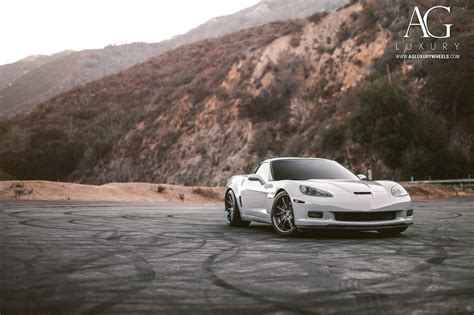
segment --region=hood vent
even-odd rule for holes
[[[359,195],[369,195],[372,193],[370,192],[354,192],[354,194]]]

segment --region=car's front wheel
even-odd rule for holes
[[[272,225],[276,232],[283,236],[287,236],[294,235],[297,230],[294,221],[294,214],[291,199],[287,192],[281,191],[275,198],[272,209],[271,214],[271,219]]]
[[[245,221],[241,219],[238,204],[235,196],[232,190],[228,190],[226,194],[225,199],[225,213],[226,221],[229,226],[248,226],[250,223],[250,221]]]
[[[396,228],[380,229],[376,231],[381,234],[383,236],[394,236],[399,234],[403,232],[408,228],[406,227],[398,227],[400,228]]]

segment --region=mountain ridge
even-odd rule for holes
[[[6,177],[63,180],[97,184],[120,181],[136,181],[193,185],[223,185],[230,175],[249,172],[262,159],[279,156],[325,157],[336,160],[357,173],[373,170],[374,178],[409,179],[412,175],[417,178],[459,176],[473,170],[474,154],[472,119],[472,92],[465,83],[472,81],[473,39],[469,24],[456,23],[455,33],[464,43],[463,58],[458,61],[438,63],[431,61],[400,62],[395,59],[390,43],[399,38],[410,16],[409,7],[404,0],[399,0],[395,20],[388,12],[393,12],[393,1],[357,1],[330,14],[317,13],[306,19],[270,23],[221,37],[184,45],[119,73],[74,89],[43,103],[30,112],[21,113],[0,125],[0,176]],[[452,19],[472,21],[472,7],[454,7]],[[439,87],[449,83],[451,88],[447,90]]]
[[[158,43],[137,43],[108,46],[102,49],[92,49],[74,52],[67,51],[42,58],[43,62],[31,63],[27,66],[21,61],[11,64],[0,66],[0,118],[10,116],[22,110],[36,105],[70,89],[118,72],[136,64],[143,62],[164,52],[179,46],[207,38],[216,37],[250,27],[274,21],[305,17],[310,12],[335,9],[347,0],[309,0],[292,2],[292,10],[283,10],[279,7],[288,7],[288,1],[276,0],[269,0],[232,14],[216,18],[202,24],[186,33]],[[261,7],[269,8],[270,4],[272,8],[259,15],[246,15]]]

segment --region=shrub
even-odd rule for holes
[[[329,82],[323,77],[321,77],[313,86],[309,87],[304,95],[304,99],[310,101],[316,101],[321,97],[326,96],[326,94],[325,90]]]
[[[461,59],[457,60],[446,60],[442,62],[430,61],[425,61],[422,65],[423,69],[426,74],[426,85],[423,91],[423,96],[434,100],[431,107],[436,112],[444,117],[453,125],[457,125],[461,121],[465,121],[469,132],[474,133],[474,128],[472,121],[474,118],[474,108],[473,104],[474,94],[474,90],[471,85],[474,80],[474,35],[470,35],[459,39],[464,45]]]
[[[290,22],[290,32],[293,33],[299,33],[301,32],[303,28],[303,24],[302,24],[298,22],[292,22],[294,21]]]
[[[216,89],[215,94],[218,99],[222,101],[227,101],[229,99],[229,95],[224,87],[221,86]]]
[[[292,36],[291,40],[290,41],[290,46],[294,48],[298,47],[300,44],[300,40],[301,40],[300,36]]]
[[[313,14],[307,18],[308,21],[314,24],[316,24],[324,17],[329,13],[325,11],[321,11],[323,12],[317,12]]]
[[[356,141],[372,148],[378,153],[389,167],[393,168],[397,168],[401,166],[401,158],[400,154],[406,147],[407,139],[412,138],[410,132],[414,123],[413,116],[409,110],[408,95],[401,87],[393,86],[385,79],[378,79],[368,84],[362,88],[358,96],[360,101],[361,107],[359,111],[352,115],[349,122],[349,126],[353,136]]]
[[[282,139],[278,135],[279,128],[275,128],[275,126],[271,123],[264,123],[257,126],[255,132],[255,136],[251,140],[249,144],[249,152],[256,154],[259,158],[264,159],[276,153],[280,150],[278,153],[282,153],[281,152],[280,148],[286,147],[285,146]]]
[[[373,5],[368,5],[366,6],[365,6],[361,13],[362,13],[363,24],[362,28],[364,29],[374,24],[377,20],[378,19],[376,13],[375,9]]]
[[[76,168],[83,156],[85,146],[80,140],[68,137],[62,129],[54,127],[45,127],[34,131],[30,138],[29,144],[27,148],[23,150],[14,151],[14,150],[0,152],[0,169],[16,178],[25,179],[63,180]]]
[[[322,149],[326,151],[328,151],[337,150],[341,148],[344,143],[346,139],[346,127],[347,126],[344,125],[340,126],[334,126],[325,131],[323,134]]]
[[[359,13],[354,11],[354,13],[353,11],[350,15],[350,17],[352,20],[353,21],[357,20],[359,16]]]
[[[388,46],[387,47],[382,55],[374,60],[373,63],[373,68],[374,74],[372,75],[376,77],[383,74],[386,74],[387,70],[387,64],[389,68],[392,71],[399,65],[403,62],[401,59],[394,58],[396,53],[394,49]]]
[[[142,143],[143,139],[142,135],[139,133],[134,133],[130,140],[130,141],[127,148],[127,155],[135,157],[138,156]]]
[[[192,190],[193,193],[198,194],[210,199],[217,199],[219,198],[219,194],[211,188],[208,188],[194,187]]]
[[[351,33],[347,25],[345,24],[341,26],[337,34],[338,42],[341,43],[350,38],[351,34]]]
[[[166,189],[166,187],[161,185],[160,185],[156,188],[156,192],[159,193],[161,193],[165,191]]]
[[[391,85],[384,79],[377,79],[363,87],[358,95],[361,106],[360,110],[352,115],[349,121],[349,127],[354,139],[376,153],[384,162],[389,167],[400,171],[401,175],[405,178],[412,176],[420,178],[431,176],[433,178],[445,178],[465,175],[469,165],[469,160],[458,146],[450,143],[450,137],[446,125],[440,117],[431,114],[414,112],[410,109],[407,94],[401,87]]]
[[[163,134],[160,147],[165,148],[172,146],[180,135],[178,131],[174,130],[168,130]]]

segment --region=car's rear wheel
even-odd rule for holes
[[[229,226],[248,226],[250,223],[250,221],[245,221],[241,219],[238,204],[235,196],[232,190],[230,190],[226,193],[225,200],[225,213],[226,221]]]
[[[406,227],[398,227],[400,228],[396,228],[380,229],[376,231],[381,234],[383,236],[394,236],[399,234],[403,232],[408,228]]]
[[[271,214],[271,219],[272,225],[275,231],[281,235],[286,236],[294,235],[297,230],[294,221],[294,214],[291,199],[286,191],[281,191],[275,198],[272,209]]]

